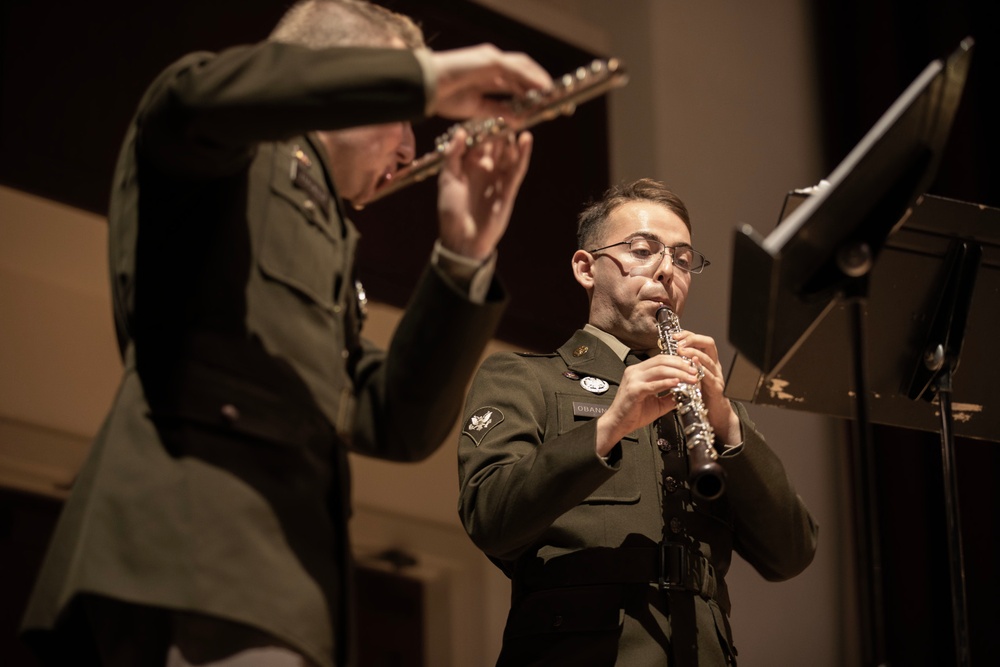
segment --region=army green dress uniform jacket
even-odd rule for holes
[[[27,639],[40,646],[60,646],[60,638],[45,633],[73,622],[73,598],[85,592],[140,604],[201,613],[250,625],[280,638],[321,666],[346,664],[349,611],[349,478],[346,451],[399,461],[421,460],[441,445],[457,417],[466,386],[500,316],[502,296],[493,284],[483,306],[474,304],[433,265],[419,281],[388,352],[360,340],[361,306],[353,268],[358,233],[346,216],[331,180],[326,154],[310,131],[423,118],[426,100],[424,75],[413,53],[394,49],[312,49],[266,42],[215,54],[191,54],[167,69],[146,92],[126,138],[115,174],[110,212],[110,258],[117,329],[125,367],[118,394],[68,499],[24,621]]]
[[[792,578],[811,562],[816,547],[816,526],[789,481],[782,465],[739,405],[734,404],[742,424],[743,444],[727,450],[721,461],[726,474],[726,492],[715,501],[695,501],[688,487],[681,437],[670,414],[662,443],[654,426],[638,430],[618,443],[606,461],[596,455],[596,418],[611,405],[625,368],[623,360],[595,335],[581,329],[553,355],[499,353],[488,358],[476,376],[466,406],[465,424],[460,439],[460,516],[470,537],[512,580],[512,598],[499,665],[622,665],[627,667],[736,664],[728,621],[730,605],[725,579],[734,549],[768,580]]]

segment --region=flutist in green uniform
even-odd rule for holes
[[[387,352],[360,339],[364,305],[353,263],[359,233],[345,215],[345,202],[367,201],[416,152],[410,122],[434,114],[460,119],[499,113],[493,93],[518,95],[552,85],[549,76],[530,58],[486,45],[436,53],[425,49],[419,29],[407,18],[358,0],[309,0],[290,9],[267,41],[214,53],[194,53],[169,66],[147,90],[125,139],[112,186],[109,222],[111,272],[118,335],[125,368],[117,396],[65,507],[24,621],[25,636],[46,664],[69,665],[337,665],[352,665],[350,560],[346,524],[350,509],[348,450],[400,462],[428,457],[451,431],[469,377],[498,320],[504,298],[492,275],[496,244],[505,231],[530,154],[530,135],[468,148],[454,141],[439,180],[438,243]],[[364,241],[389,246],[392,233],[380,232]]]

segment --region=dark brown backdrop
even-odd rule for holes
[[[214,49],[262,37],[287,3],[275,0],[234,0],[157,2],[5,0],[0,7],[0,183],[103,214],[117,147],[143,87],[167,62],[192,49]],[[970,80],[933,193],[1000,207],[1000,108],[995,98],[1000,68],[1000,4],[993,0],[816,0],[812,6],[815,52],[820,62],[827,170],[832,169],[930,60],[946,55],[968,34],[978,40]],[[585,318],[584,298],[568,271],[574,217],[582,202],[602,190],[608,179],[604,102],[584,105],[572,119],[560,119],[537,129],[537,152],[519,201],[513,226],[501,246],[501,273],[513,297],[500,337],[545,351],[560,343]],[[953,657],[938,440],[935,435],[881,427],[877,431],[878,478],[885,553],[890,665],[948,665]],[[998,626],[1000,493],[994,477],[1000,468],[1000,446],[993,442],[958,442],[959,485],[966,549],[974,665],[991,660],[993,640],[987,636]],[[528,50],[556,76],[586,61],[592,56],[461,0],[385,2],[424,21],[432,45],[439,48],[489,39],[501,47]],[[0,658],[6,666],[22,664],[12,632],[59,503],[2,493],[0,517]],[[402,304],[434,234],[432,221],[400,227],[400,220],[412,221],[410,206],[388,199],[357,217],[366,236],[384,234],[397,240],[391,257],[361,256],[362,277],[374,299]],[[426,184],[405,197],[415,210],[431,212],[432,185]],[[446,125],[428,123],[419,134],[423,148]]]

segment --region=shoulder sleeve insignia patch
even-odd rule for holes
[[[489,406],[478,409],[470,416],[469,421],[464,425],[463,433],[471,438],[478,447],[482,440],[489,431],[504,420],[504,415],[498,408]]]

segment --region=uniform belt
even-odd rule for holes
[[[707,599],[715,599],[719,589],[714,569],[704,555],[682,544],[666,542],[646,547],[596,548],[586,549],[550,559],[542,565],[538,560],[519,570],[515,578],[518,589],[524,592],[568,586],[614,584],[656,584],[664,591],[686,591],[695,593]]]

